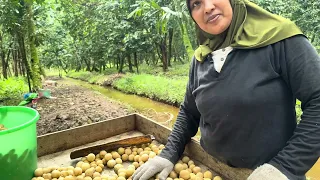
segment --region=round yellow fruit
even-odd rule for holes
[[[127,154],[129,156],[132,152],[133,151],[129,148],[126,148],[125,150],[125,154]]]
[[[190,177],[190,172],[186,170],[181,170],[179,174],[179,177],[185,179],[183,180],[188,180]]]
[[[212,179],[213,177],[212,173],[209,171],[205,171],[203,175],[204,178],[207,178]]]
[[[189,167],[192,165],[194,165],[194,161],[190,160],[189,161],[188,163],[187,163]]]
[[[125,149],[121,147],[118,149],[119,156],[120,155],[121,155],[125,153]]]
[[[113,160],[109,160],[107,163],[107,165],[109,168],[113,168],[116,164],[116,161],[112,159]]]
[[[149,158],[154,158],[157,154],[154,152],[150,152],[149,154]]]
[[[85,175],[88,176],[92,177],[93,174],[95,169],[94,168],[90,168],[85,171]]]
[[[61,172],[57,170],[54,170],[54,172],[53,170],[51,174],[52,178],[59,178],[61,174]]]
[[[131,154],[128,156],[129,161],[132,161],[130,162],[134,161],[134,159],[135,155]]]
[[[100,177],[102,175],[98,172],[94,172],[92,176],[93,178]]]
[[[44,168],[37,168],[34,173],[34,174],[36,177],[40,177],[44,174],[43,169]]]
[[[177,178],[177,173],[175,171],[171,171],[169,175],[169,177],[173,179]]]
[[[128,168],[126,171],[126,177],[128,177],[132,176],[135,171],[136,170],[132,168]]]
[[[123,161],[127,161],[129,156],[127,155],[129,154],[123,154],[121,157]]]
[[[47,174],[43,174],[43,178],[46,179],[50,179],[51,180],[52,178],[52,177],[51,173],[45,173]]]
[[[106,157],[104,156],[108,153],[104,150],[102,150],[102,152],[101,150],[99,154],[101,158],[104,157]]]
[[[175,172],[179,174],[180,172],[181,171],[182,171],[184,167],[183,166],[181,163],[177,163],[174,167]]]
[[[120,158],[120,156],[118,152],[113,151],[112,153],[111,151],[112,157],[113,159]]]
[[[108,161],[112,159],[112,154],[111,153],[107,153],[104,157],[105,160]]]
[[[76,167],[74,170],[74,175],[77,176],[81,175],[82,173],[82,169],[80,167]]]
[[[195,166],[192,170],[194,174],[196,174],[200,172],[201,172],[201,168],[197,166]]]
[[[94,154],[92,153],[91,153],[86,157],[89,162],[93,162],[95,159],[96,158]]]
[[[117,164],[122,164],[122,159],[120,158],[116,158],[115,160]]]
[[[83,163],[81,167],[82,171],[84,172],[91,167],[89,163]]]
[[[99,166],[98,165],[95,169],[95,171],[101,173],[103,171],[101,167]]]
[[[142,154],[144,155],[141,155],[141,159],[144,163],[145,162],[149,159],[149,156],[146,154]]]
[[[116,164],[114,167],[115,172],[118,172],[119,169],[124,167],[123,166],[122,164]]]
[[[184,163],[188,163],[190,159],[188,156],[184,156],[182,159],[183,164]]]

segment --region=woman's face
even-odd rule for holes
[[[200,28],[204,31],[210,34],[217,35],[225,31],[229,26],[232,20],[233,14],[232,8],[229,0],[190,0],[190,4],[191,14],[193,18]]]

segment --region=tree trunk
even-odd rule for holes
[[[123,66],[124,62],[123,58],[121,58],[119,54],[117,56],[119,64],[121,64],[119,66],[118,73],[123,73]]]
[[[7,79],[8,78],[6,66],[5,57],[6,52],[5,51],[3,48],[2,43],[2,37],[0,33],[0,54],[1,58],[2,70],[2,74],[4,79]]]
[[[13,50],[15,51],[12,51],[13,64],[13,68],[14,76],[17,77],[18,77],[18,60],[17,55],[18,57],[17,52],[17,50]]]
[[[11,48],[12,44],[10,44],[9,49],[7,53],[7,59],[6,57],[7,60],[3,62],[5,63],[4,66],[6,70],[7,74],[9,74],[9,78],[11,75],[9,67],[9,60],[11,52]]]
[[[137,53],[135,51],[134,54],[134,61],[137,72],[137,74],[139,74],[138,63],[137,57]]]
[[[118,57],[114,60],[115,62],[116,68],[118,71],[119,67],[119,64],[120,62]]]
[[[32,78],[31,69],[29,63],[28,64],[25,48],[24,39],[23,34],[21,29],[19,29],[17,33],[17,37],[20,50],[22,62],[22,66],[21,67],[24,75],[26,71],[27,80],[28,82],[29,92],[32,92],[31,87],[30,77],[31,78]]]
[[[86,65],[86,71],[90,71],[91,70],[90,67],[90,59],[89,61],[85,59],[84,60],[84,61]]]
[[[35,91],[41,88],[40,66],[40,62],[38,57],[37,50],[35,44],[35,26],[33,20],[32,1],[31,2],[31,3],[26,1],[25,4],[26,4],[27,16],[28,35],[29,44],[30,48],[30,53],[32,70],[32,74],[33,90],[35,90]]]
[[[129,66],[129,72],[133,73],[132,64],[131,59],[131,55],[129,54],[127,54],[127,58]]]
[[[173,28],[170,28],[169,31],[169,42],[168,55],[168,59],[167,57],[168,61],[168,66],[171,67],[171,63],[172,51],[172,46],[173,32]]]
[[[163,67],[163,71],[166,72],[168,68],[167,60],[167,56],[166,43],[166,35],[165,37],[162,41],[160,45],[161,54]]]
[[[19,47],[18,48],[17,52],[18,60],[18,66],[20,74],[20,75],[25,76],[25,72],[24,71],[22,58],[21,54],[20,50],[21,51]],[[18,44],[19,46],[19,42],[18,40]]]
[[[96,71],[94,72],[98,72],[100,70],[98,69],[97,69],[96,65],[96,61],[93,61],[92,69],[91,72]]]
[[[77,52],[77,47],[75,42],[74,41],[74,45],[75,51],[74,52],[76,59],[76,64],[77,68],[76,66],[76,72],[79,72],[82,68],[81,58],[79,56]]]

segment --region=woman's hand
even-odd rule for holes
[[[136,170],[132,177],[133,180],[147,180],[153,176],[157,173],[160,172],[159,177],[160,180],[165,180],[168,176],[172,170],[174,166],[174,164],[170,161],[166,159],[159,156],[157,156],[153,158],[148,160],[148,161]]]
[[[288,180],[288,178],[281,172],[276,168],[273,166],[269,164],[263,164],[263,165],[255,169],[252,173],[248,178],[247,180]]]

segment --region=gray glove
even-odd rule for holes
[[[288,180],[288,178],[281,172],[276,168],[273,166],[269,164],[263,164],[263,165],[255,169],[252,173],[248,178],[247,180]]]
[[[172,170],[174,166],[174,164],[170,161],[166,159],[159,156],[157,156],[153,158],[148,160],[148,161],[136,170],[132,177],[133,179],[134,180],[147,180],[153,176],[157,173],[160,172],[159,177],[160,180],[165,180],[168,176]]]

